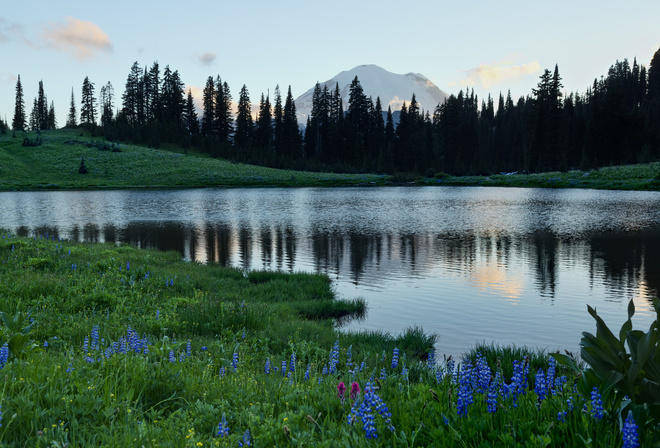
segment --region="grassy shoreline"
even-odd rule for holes
[[[179,254],[119,245],[62,241],[49,234],[25,239],[0,232],[0,348],[0,372],[5,378],[0,394],[1,446],[221,447],[252,446],[388,447],[455,446],[585,446],[621,446],[616,410],[599,411],[594,402],[573,390],[573,374],[551,363],[547,355],[506,347],[477,347],[462,360],[440,359],[431,351],[437,338],[416,327],[398,336],[379,332],[347,334],[336,331],[335,320],[366,312],[362,300],[336,300],[326,275],[252,272],[182,261]],[[639,427],[643,447],[658,442],[658,426]]]
[[[468,176],[458,177],[439,174],[432,178],[409,175],[341,174],[280,170],[213,159],[201,153],[186,153],[180,148],[160,150],[135,145],[110,143],[101,139],[96,139],[73,130],[43,131],[39,137],[33,133],[17,133],[15,137],[10,134],[0,135],[0,191],[40,190],[159,189],[221,187],[321,187],[411,185],[531,187],[552,188],[579,188],[660,191],[660,162],[603,168],[597,170],[523,174],[512,173],[487,176]],[[24,138],[35,143],[40,140],[41,144],[30,147],[23,146]],[[79,169],[83,159],[88,173],[79,175]]]

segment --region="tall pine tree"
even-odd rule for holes
[[[21,83],[20,76],[19,74],[16,85],[15,108],[12,124],[12,129],[18,131],[26,131],[26,117],[25,104],[22,84]]]

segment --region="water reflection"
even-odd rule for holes
[[[458,354],[480,340],[558,347],[576,348],[581,332],[594,326],[584,304],[593,304],[613,327],[623,322],[627,300],[636,300],[639,324],[647,325],[653,315],[649,300],[660,288],[660,195],[652,193],[569,190],[438,188],[375,189],[185,190],[171,191],[0,193],[0,226],[25,236],[44,233],[80,241],[128,243],[136,246],[178,251],[185,259],[247,269],[319,272],[329,274],[339,295],[366,298],[370,308],[364,321],[347,323],[347,328],[400,331],[415,323],[440,334],[440,351]]]

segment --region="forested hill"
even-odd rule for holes
[[[216,157],[280,168],[353,172],[414,173],[429,175],[441,173],[460,175],[581,169],[660,160],[660,53],[658,49],[648,67],[635,61],[617,61],[583,93],[574,92],[563,95],[559,67],[545,70],[532,92],[516,100],[509,95],[479,99],[470,90],[452,94],[432,111],[422,111],[414,95],[403,107],[396,125],[390,110],[384,111],[380,99],[367,97],[358,78],[353,79],[347,104],[341,99],[339,89],[317,86],[314,90],[311,111],[303,134],[297,122],[296,107],[290,88],[284,96],[277,87],[272,98],[261,93],[257,115],[253,118],[247,85],[240,88],[236,109],[229,86],[218,76],[208,76],[203,92],[201,117],[197,112],[191,90],[186,92],[178,71],[155,63],[149,68],[134,63],[129,72],[122,95],[117,95],[111,83],[104,84],[97,93],[94,83],[86,77],[83,83],[80,116],[73,90],[66,127],[83,126],[112,140],[137,142],[156,147],[163,143],[177,143],[186,147],[195,146]],[[28,117],[19,76],[16,86],[16,108],[10,127],[15,130],[38,130],[58,127],[53,105],[48,103],[42,82]],[[0,121],[0,127],[7,129],[10,125]]]

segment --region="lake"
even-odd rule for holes
[[[610,327],[617,330],[626,317],[627,302],[634,300],[637,311],[633,326],[646,331],[655,316],[650,300],[660,290],[660,193],[648,192],[462,187],[369,187],[357,188],[130,190],[100,191],[0,192],[0,227],[23,236],[45,234],[81,241],[129,243],[138,246],[180,251],[184,259],[254,270],[308,271],[328,274],[339,297],[364,297],[369,307],[365,319],[345,323],[344,331],[379,330],[398,333],[415,324],[439,335],[438,353],[459,355],[481,341],[577,351],[582,331],[595,332],[595,322],[587,312],[587,304],[596,307]]]

